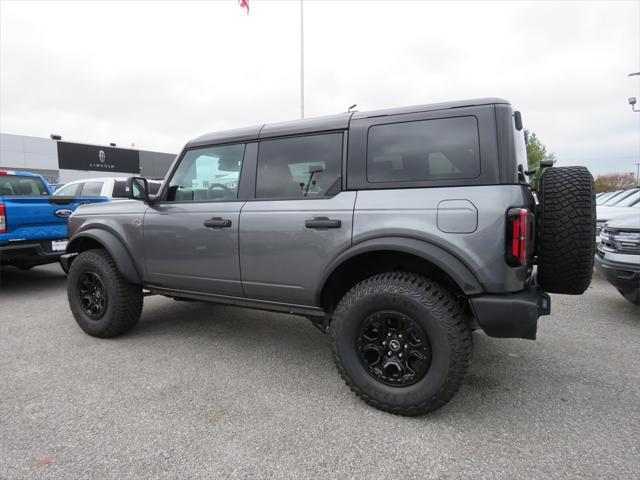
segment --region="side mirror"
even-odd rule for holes
[[[149,201],[149,187],[147,179],[142,177],[129,177],[127,180],[127,190],[128,198],[137,200],[141,200],[145,202]]]

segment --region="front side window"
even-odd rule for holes
[[[75,196],[77,195],[79,190],[82,185],[81,183],[75,183],[73,184],[67,185],[62,188],[56,192],[55,191],[55,196]]]
[[[85,197],[94,196],[100,196],[103,186],[103,182],[87,182],[83,184],[82,189],[79,195]]]
[[[170,182],[167,197],[167,201],[218,201],[236,199],[239,179],[245,148],[244,143],[224,146],[200,148],[187,151],[183,157]]]
[[[368,133],[367,160],[367,178],[369,182],[396,182],[464,179],[477,178],[480,174],[480,161],[478,127],[476,118],[471,116],[419,121],[371,126]]]
[[[323,197],[328,195],[339,186],[342,154],[342,134],[338,133],[324,134],[260,141],[259,149],[256,188],[256,198],[306,198]]]

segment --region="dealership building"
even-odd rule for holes
[[[85,178],[143,176],[149,178],[164,178],[176,154],[117,147],[114,143],[106,146],[64,141],[59,137],[47,138],[0,133],[0,170],[11,170],[26,171],[41,174],[49,183],[59,184]]]

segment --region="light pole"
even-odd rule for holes
[[[636,97],[629,97],[628,100],[628,102],[634,112],[640,112],[640,109],[636,110],[635,106],[636,104]],[[629,73],[628,77],[639,76],[640,76],[640,72]]]
[[[300,0],[300,114],[301,118],[304,118],[304,56],[304,8],[303,4],[304,0]]]

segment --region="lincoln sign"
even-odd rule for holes
[[[58,154],[58,163],[60,169],[130,173],[140,174],[140,168],[139,151],[135,150],[111,147],[97,146],[59,141],[57,144]]]

